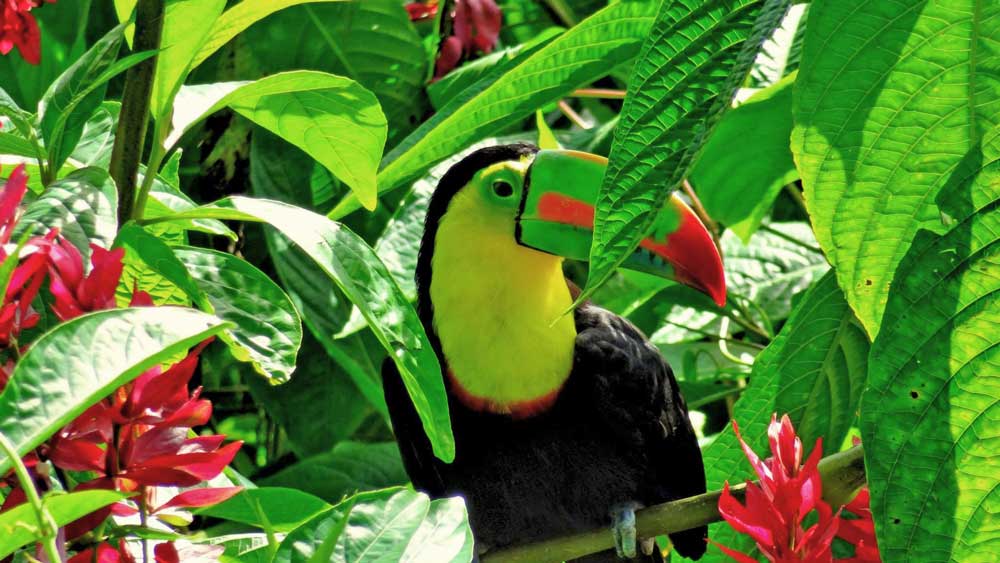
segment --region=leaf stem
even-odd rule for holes
[[[623,99],[627,96],[625,90],[597,88],[582,88],[573,91],[570,95],[571,97],[582,98],[613,99]]]
[[[574,559],[613,548],[615,539],[609,526],[598,529],[486,553],[481,559],[483,563],[554,563]],[[638,537],[648,538],[694,528],[721,521],[717,506],[722,491],[713,491],[699,495],[646,508],[636,512],[636,529]],[[865,472],[862,446],[856,446],[848,450],[831,455],[820,461],[819,468],[823,484],[823,498],[835,508],[847,503],[865,483]],[[730,488],[732,494],[742,500],[746,485],[737,485]]]
[[[776,229],[765,223],[761,223],[760,229],[768,233],[815,253],[819,254],[823,254],[822,249],[816,246],[811,245],[794,237],[780,231],[781,230]]]
[[[54,563],[62,561],[56,540],[58,527],[44,505],[35,488],[35,484],[15,447],[4,434],[0,432],[0,448],[9,458],[27,499],[35,514],[42,537],[42,544],[50,563]]]
[[[587,130],[592,128],[593,124],[589,123],[581,116],[564,100],[559,100],[557,105],[561,112],[573,123],[582,129]]]
[[[166,152],[162,146],[160,136],[160,124],[158,121],[154,126],[153,140],[154,144],[152,148],[141,186],[135,201],[130,218],[138,221],[142,219],[152,186],[154,182]]]
[[[153,56],[130,68],[126,73],[121,110],[109,167],[109,171],[119,190],[118,213],[119,224],[126,222],[133,214],[138,171],[144,147],[151,96],[158,56]],[[139,0],[136,9],[135,37],[133,47],[134,52],[159,50],[164,16],[164,0]]]

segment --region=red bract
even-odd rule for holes
[[[135,559],[131,555],[126,548],[125,540],[119,540],[119,545],[115,547],[107,543],[101,543],[95,548],[88,549],[80,552],[69,559],[67,563],[91,563],[96,561],[98,563],[135,563]]]
[[[22,163],[16,167],[4,185],[0,197],[0,244],[5,244],[9,242],[17,217],[18,208],[27,190],[27,176],[25,172],[25,167]]]
[[[817,563],[832,561],[831,542],[837,531],[838,520],[827,503],[822,500],[822,487],[817,465],[822,454],[822,443],[819,439],[809,457],[802,466],[803,449],[801,441],[796,435],[790,420],[786,414],[779,423],[773,415],[768,434],[772,457],[762,461],[741,437],[737,423],[733,422],[734,429],[745,454],[760,480],[760,485],[747,481],[745,505],[731,495],[727,481],[719,502],[719,512],[734,530],[752,537],[760,550],[772,563],[808,562]],[[743,563],[754,560],[750,556],[720,545],[720,549],[734,559]],[[818,515],[818,522],[806,530],[802,528],[802,520],[814,509]]]
[[[91,271],[87,276],[83,276],[82,257],[74,245],[63,239],[57,239],[50,250],[50,290],[54,299],[52,310],[60,320],[69,320],[87,312],[112,308],[116,307],[115,294],[123,269],[124,248],[119,248],[109,251],[91,243]]]
[[[437,14],[438,6],[437,0],[433,0],[427,3],[419,2],[412,2],[405,5],[405,8],[409,15],[410,21],[416,21],[433,17]]]
[[[24,60],[36,66],[40,61],[40,31],[36,20],[30,13],[31,9],[37,7],[42,2],[31,0],[0,0],[0,54],[7,55],[15,46]],[[49,2],[54,2],[54,0],[45,0]]]
[[[854,546],[856,552],[852,558],[839,560],[849,563],[880,563],[881,561],[876,539],[870,504],[870,494],[867,486],[857,493],[853,500],[843,507],[858,518],[853,519],[838,517],[838,525],[837,536]]]
[[[498,38],[501,25],[501,12],[494,0],[456,0],[454,27],[455,36],[460,39],[466,52],[471,54],[477,50],[487,53],[491,52]]]

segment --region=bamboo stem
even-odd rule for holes
[[[608,527],[486,553],[481,559],[483,563],[557,563],[614,548],[614,536]],[[645,508],[636,512],[636,529],[638,537],[648,538],[663,534],[668,534],[709,524],[721,520],[718,510],[718,502],[722,491],[714,491],[700,495]],[[848,450],[831,455],[820,461],[819,468],[823,484],[823,498],[835,508],[847,503],[866,482],[862,446],[856,446]],[[742,500],[746,485],[737,485],[730,488],[733,495]]]

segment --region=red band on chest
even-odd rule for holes
[[[462,404],[474,411],[505,415],[517,420],[529,418],[547,411],[554,405],[562,388],[560,387],[538,398],[508,403],[499,403],[494,400],[474,395],[468,392],[454,376],[449,368],[447,373],[450,390]]]

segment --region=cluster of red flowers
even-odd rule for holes
[[[494,0],[456,0],[454,10],[452,14],[454,35],[449,36],[442,41],[435,67],[435,79],[441,78],[456,67],[464,56],[471,56],[477,52],[490,53],[496,44],[502,22],[501,11]],[[405,5],[412,21],[433,18],[437,13],[439,0],[431,0],[427,2],[413,2]]]
[[[42,0],[0,0],[0,54],[6,55],[15,47],[27,62],[37,65],[40,61],[40,31],[36,20],[30,11],[42,4]],[[45,2],[52,3],[56,0],[45,0]]]
[[[837,560],[855,563],[876,563],[880,561],[874,534],[874,526],[868,506],[868,489],[864,489],[845,507],[858,518],[846,520],[839,510],[836,514],[822,498],[822,482],[818,467],[822,451],[822,440],[818,439],[813,451],[803,464],[803,445],[786,414],[779,422],[774,415],[767,431],[772,457],[762,461],[743,439],[734,420],[733,426],[743,450],[759,479],[759,484],[747,481],[744,505],[731,494],[727,481],[718,505],[720,513],[733,529],[752,538],[763,555],[772,563],[825,563],[833,561],[832,545],[835,536],[855,545],[855,557]],[[712,542],[733,559],[741,563],[756,563],[756,559],[746,554]],[[815,511],[817,522],[803,530],[803,520]]]
[[[238,492],[240,487],[196,488],[162,498],[168,487],[191,487],[219,476],[241,447],[240,441],[223,446],[224,435],[189,437],[192,428],[207,423],[213,409],[210,401],[200,398],[200,388],[190,393],[188,387],[204,343],[167,369],[156,366],[96,404],[64,428],[24,461],[44,488],[47,477],[38,472],[39,460],[48,460],[58,469],[90,473],[92,478],[77,485],[74,490],[105,489],[137,493],[132,499],[104,508],[66,526],[64,536],[70,541],[99,526],[109,515],[128,516],[142,512],[151,516],[167,509],[198,507],[223,501]],[[24,245],[0,308],[0,345],[24,350],[17,342],[23,331],[35,326],[40,318],[31,305],[47,278],[52,298],[51,311],[63,322],[89,312],[116,307],[115,293],[123,271],[124,249],[107,250],[91,244],[90,273],[86,273],[82,253],[54,229],[46,235],[33,238]],[[21,165],[15,169],[0,193],[0,244],[7,245],[16,223],[19,204],[25,193],[27,178]],[[11,487],[0,512],[25,502],[25,495],[12,475],[6,479]],[[161,544],[156,551],[156,561],[177,561],[177,550],[172,544]],[[134,290],[130,306],[154,306],[151,297],[145,292]],[[104,544],[97,547],[101,561],[114,561],[110,554],[124,550]],[[0,390],[5,385],[14,364],[9,360],[0,379]],[[71,561],[91,561],[92,549],[77,554]],[[8,257],[0,246],[0,261]]]

